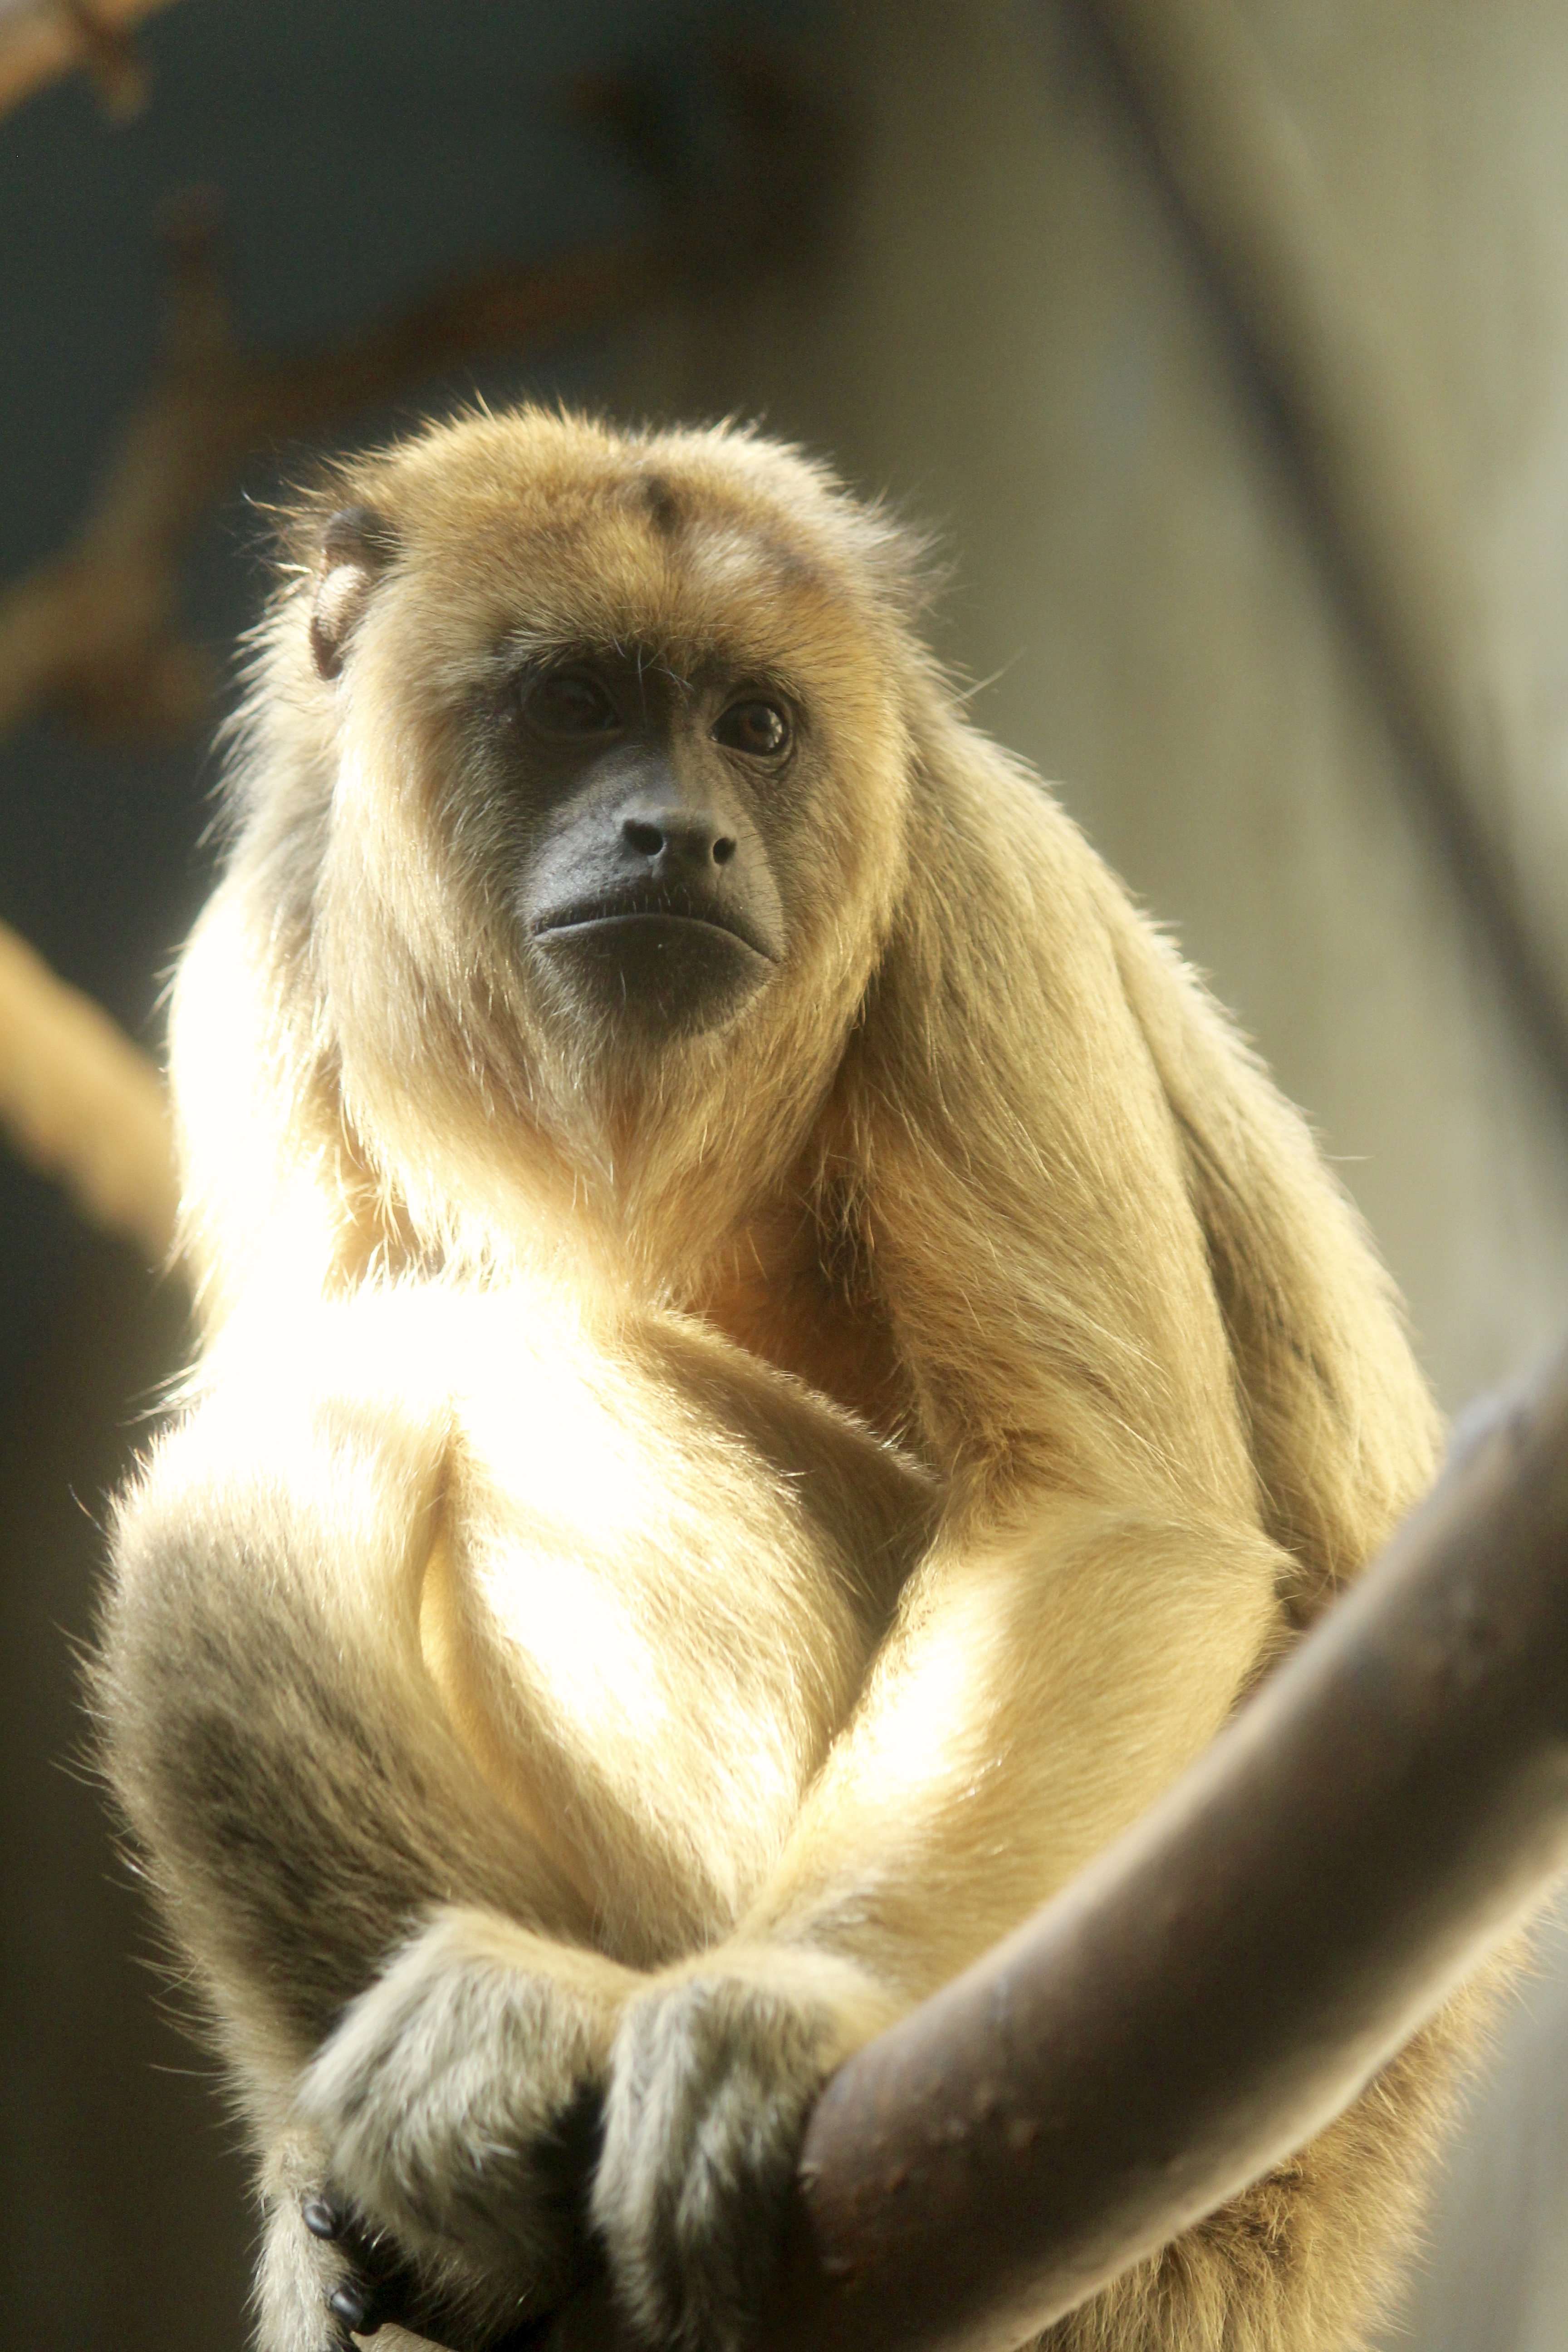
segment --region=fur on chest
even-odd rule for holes
[[[897,1592],[929,1536],[933,1495],[922,1474],[823,1399],[692,1323],[652,1319],[609,1349],[574,1333],[536,1328],[458,1405],[441,1534],[425,1580],[420,1632],[431,1677],[493,1788],[589,1900],[607,1950],[644,1962],[667,1957],[728,1929],[778,1854],[809,1782],[854,1704]]]

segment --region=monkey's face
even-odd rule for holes
[[[290,641],[321,675],[293,692],[328,727],[310,924],[320,1013],[354,1125],[405,1187],[441,1164],[449,1194],[535,1135],[626,1190],[679,1186],[699,1160],[755,1183],[795,1146],[833,1072],[881,950],[900,875],[910,761],[904,715],[891,685],[910,662],[878,568],[893,538],[790,454],[717,432],[628,440],[594,426],[526,412],[441,429],[351,476],[356,504],[317,526],[309,625]]]
[[[639,1047],[727,1024],[775,972],[784,955],[789,929],[780,877],[790,875],[787,835],[797,796],[803,718],[781,687],[715,663],[689,680],[646,653],[607,650],[530,660],[508,689],[500,717],[509,740],[504,759],[523,819],[514,891],[520,949],[536,967],[542,994],[562,1018],[624,1031]]]

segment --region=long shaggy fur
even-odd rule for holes
[[[231,751],[232,852],[179,978],[172,1054],[207,1348],[186,1409],[121,1501],[100,1678],[113,1780],[203,1984],[257,2141],[269,2219],[260,2296],[265,2352],[321,2352],[342,2257],[304,2232],[300,2199],[325,2185],[480,2337],[568,2292],[591,2225],[622,2300],[651,2339],[722,2352],[766,2293],[768,2228],[811,2095],[845,2053],[962,1967],[1074,1873],[1198,1752],[1285,1641],[1374,1549],[1432,1474],[1437,1427],[1385,1277],[1300,1121],[1038,782],[973,729],[918,640],[919,551],[801,456],[737,430],[638,435],[531,410],[467,418],[351,465],[299,517]],[[711,669],[777,685],[804,716],[779,877],[788,944],[775,973],[731,1022],[649,1052],[561,1003],[520,941],[513,894],[530,818],[497,762],[496,714],[519,662],[540,651],[609,646],[689,682]],[[1452,2012],[1299,2158],[1055,2329],[1066,2352],[1349,2352],[1388,2283],[1465,2028]],[[330,508],[377,516],[375,561],[332,583],[330,676],[310,652]],[[583,2113],[603,2118],[591,2182],[564,2193],[562,2150]]]

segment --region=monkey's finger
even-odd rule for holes
[[[352,2265],[351,2276],[339,2282],[326,2298],[328,2306],[346,2332],[362,2336],[373,2335],[391,2320],[411,2324],[422,2297],[420,2281],[384,2233],[373,2231],[353,2211],[324,2192],[305,2200],[300,2211],[306,2227],[317,2239],[337,2245]]]
[[[308,2231],[319,2239],[327,2242],[338,2241],[348,2218],[340,2208],[323,2195],[304,2199],[301,2208],[301,2217]]]
[[[342,2323],[347,2333],[363,2336],[377,2333],[383,2323],[374,2290],[366,2284],[352,2280],[343,2282],[331,2292],[327,2298],[328,2307]]]

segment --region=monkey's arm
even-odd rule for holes
[[[477,1770],[430,1681],[419,1640],[421,1590],[441,1518],[450,1429],[437,1369],[393,1322],[342,1311],[294,1334],[294,1370],[241,1347],[218,1365],[211,1394],[161,1445],[121,1505],[98,1684],[110,1771],[181,1942],[195,1958],[268,2161],[273,2221],[261,2286],[267,2352],[320,2352],[326,2325],[322,2297],[341,2264],[323,2263],[300,2220],[300,2196],[329,2182],[396,2235],[469,2308],[498,2312],[560,2291],[574,2260],[560,2181],[560,2145],[584,2092],[601,2074],[630,1973],[586,1950],[587,1906]],[[321,2132],[323,2081],[337,2124]]]
[[[1028,1538],[973,1550],[943,1538],[911,1580],[860,1705],[812,1790],[784,1858],[740,1932],[853,1957],[910,2005],[937,1988],[1077,1872],[1150,1803],[1219,1729],[1275,1637],[1277,1550],[1248,1528],[1182,1524],[1075,1502],[1054,1506]]]
[[[653,2337],[721,2346],[737,2340],[766,2286],[768,2205],[789,2178],[804,2115],[827,2073],[881,2024],[949,1979],[1087,1862],[1208,1742],[1270,1645],[1277,1617],[1274,1547],[1246,1527],[1188,1526],[1066,1503],[1048,1509],[1026,1540],[978,1548],[942,1537],[910,1585],[858,1708],[827,1760],[775,1871],[732,1939],[676,1970],[626,2010],[617,2042],[594,2208],[620,2294]]]

